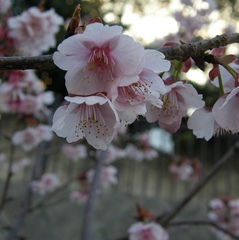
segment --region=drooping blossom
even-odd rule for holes
[[[120,119],[126,122],[130,123],[134,122],[138,115],[144,115],[146,111],[146,102],[151,103],[156,106],[161,107],[163,103],[160,99],[161,95],[166,93],[166,88],[163,81],[158,74],[162,72],[168,71],[170,69],[170,65],[169,61],[165,60],[163,54],[155,50],[145,50],[145,51],[140,64],[135,74],[138,74],[139,80],[127,86],[119,86],[117,89],[117,94],[114,94],[114,96],[118,96],[114,99],[113,97],[113,102],[119,114]],[[125,82],[125,78],[121,81]]]
[[[116,168],[112,166],[104,166],[101,171],[100,176],[100,180],[99,182],[100,188],[105,189],[109,188],[111,185],[115,185],[119,182],[118,181],[116,177],[117,172],[118,172]],[[95,174],[95,170],[93,168],[86,173],[87,180],[90,184],[93,180],[94,174]]]
[[[59,187],[60,183],[60,181],[56,174],[50,173],[46,173],[44,174],[43,174],[40,180],[35,180],[30,183],[32,191],[40,195],[44,195],[53,191],[58,187]]]
[[[128,229],[129,236],[129,240],[168,240],[169,238],[169,236],[167,232],[162,226],[154,222],[146,223],[139,222],[134,224]]]
[[[181,81],[179,82],[175,82],[171,83],[171,81],[167,82],[166,80],[167,93],[161,97],[163,104],[162,108],[159,108],[151,104],[147,104],[147,108],[146,117],[147,121],[152,122],[158,121],[159,126],[164,129],[172,133],[176,132],[179,128],[181,124],[182,118],[186,116],[188,108],[202,108],[205,104],[203,100],[202,101],[202,96],[197,93],[194,87],[190,84],[185,83]]]
[[[66,78],[66,88],[70,94],[81,95],[88,95],[103,92],[109,93],[114,85],[118,85],[122,77],[128,77],[128,81],[126,81],[124,85],[128,85],[132,82],[136,82],[138,79],[137,75],[132,76],[136,71],[139,65],[144,52],[144,48],[130,37],[122,34],[122,27],[118,26],[110,26],[99,23],[94,23],[87,26],[85,30],[82,34],[77,34],[66,39],[58,47],[58,52],[54,52],[53,59],[55,64],[62,69],[67,71],[65,78]]]
[[[209,207],[208,218],[215,223],[226,230],[237,236],[239,236],[239,199],[234,198],[230,197],[224,197],[220,198],[212,199],[209,203]],[[231,240],[230,236],[214,228],[211,228],[212,232],[220,239],[225,240]]]
[[[56,43],[55,35],[59,30],[60,25],[63,24],[63,18],[59,16],[59,15],[55,13],[54,9],[52,9],[42,12],[36,7],[31,7],[24,11],[21,15],[12,17],[9,18],[7,24],[8,24],[9,32],[8,37],[13,39],[15,47],[19,54],[29,56],[35,56],[40,54],[50,49],[50,47],[54,47]]]
[[[82,97],[78,96],[74,97],[64,97],[69,103],[58,108],[54,115],[53,120],[52,130],[55,131],[58,136],[65,137],[68,142],[74,142],[80,139],[85,138],[87,142],[97,149],[103,149],[105,150],[110,143],[117,132],[117,128],[119,125],[119,119],[117,113],[114,108],[111,102],[102,94],[99,94],[95,96]]]
[[[81,144],[74,145],[70,144],[64,144],[62,148],[62,152],[65,156],[74,161],[78,161],[78,160],[86,158],[88,154],[87,153],[87,149],[85,145]]]

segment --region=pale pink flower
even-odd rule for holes
[[[101,171],[100,176],[100,180],[99,185],[100,183],[100,188],[105,189],[109,188],[111,185],[115,185],[119,182],[118,181],[116,177],[117,173],[118,172],[116,168],[112,166],[104,166]],[[87,180],[90,184],[93,180],[94,174],[95,174],[95,170],[93,168],[86,173],[87,179]]]
[[[67,71],[65,78],[66,78],[66,86],[69,93],[79,95],[88,95],[103,92],[110,93],[112,86],[119,85],[118,81],[124,76],[130,79],[124,84],[128,85],[133,81],[137,81],[137,76],[133,76],[139,66],[144,50],[142,46],[134,41],[131,37],[122,34],[122,27],[118,26],[110,26],[99,23],[94,23],[87,26],[85,30],[82,34],[77,34],[66,39],[58,47],[58,52],[54,52],[53,59],[55,64],[62,69]]]
[[[215,120],[213,113],[211,110],[205,108],[201,108],[194,111],[192,115],[189,118],[187,122],[187,124],[188,128],[193,130],[194,135],[198,138],[205,138],[207,141],[213,137],[213,135],[219,132],[221,128]]]
[[[13,135],[11,140],[14,145],[19,145],[26,151],[30,151],[36,147],[40,142],[39,138],[38,137],[38,133],[36,129],[36,128],[31,127],[27,127],[26,129],[19,131],[15,132]]]
[[[20,158],[22,159],[18,159],[12,164],[11,168],[11,172],[14,173],[21,171],[21,170],[30,165],[30,159],[28,158]]]
[[[117,132],[117,128],[119,125],[119,119],[117,113],[114,108],[111,102],[102,94],[95,95],[97,96],[82,97],[78,96],[74,97],[65,97],[69,104],[64,105],[57,109],[54,115],[52,129],[58,136],[65,137],[68,142],[74,142],[80,139],[85,138],[89,144],[98,149],[106,150],[107,147],[113,139]]]
[[[168,240],[169,238],[169,236],[166,230],[160,225],[156,223],[152,222],[144,224],[144,223],[139,222],[134,224],[129,228],[128,232],[129,234],[129,240]]]
[[[205,103],[202,99],[202,95],[198,95],[194,87],[190,84],[185,83],[181,81],[179,82],[173,82],[172,84],[166,85],[167,89],[167,93],[161,97],[163,104],[162,108],[159,108],[151,104],[146,104],[147,108],[146,117],[147,121],[151,122],[158,121],[159,126],[164,129],[172,133],[176,132],[180,128],[182,118],[186,116],[188,108],[199,108],[203,107]]]
[[[31,185],[32,191],[41,195],[44,195],[53,191],[58,187],[59,187],[60,183],[59,179],[56,174],[50,173],[45,173],[41,178],[40,180],[36,180],[32,181],[30,185]]]
[[[170,62],[164,59],[164,55],[156,50],[145,50],[145,51],[140,64],[135,74],[140,78],[135,82],[127,86],[118,86],[117,93],[113,95],[117,97],[112,100],[119,114],[120,119],[128,123],[134,122],[138,115],[144,115],[146,111],[146,107],[145,103],[149,102],[156,106],[161,107],[163,103],[159,98],[161,94],[166,94],[166,88],[163,81],[158,74],[161,72],[169,71],[170,67]],[[128,78],[122,78],[120,84],[127,82],[129,82]]]
[[[233,133],[235,133],[239,132],[239,120],[238,122],[239,116],[238,106],[239,100],[239,87],[236,87],[229,93],[222,96],[218,99],[214,105],[212,110],[216,121],[220,126],[222,128]]]
[[[79,204],[84,203],[87,201],[88,197],[88,192],[80,191],[75,191],[71,192],[69,197],[71,201]]]
[[[11,5],[11,0],[0,0],[0,14],[6,14],[6,12],[10,9]]]
[[[49,50],[50,47],[54,47],[56,43],[55,34],[59,31],[59,27],[63,22],[63,18],[56,14],[54,10],[52,9],[42,12],[36,7],[31,7],[18,16],[12,17],[9,18],[7,23],[9,28],[9,37],[13,39],[15,44],[16,49],[18,50],[21,55],[32,56],[39,55],[45,51]]]
[[[74,161],[78,161],[80,159],[86,158],[88,154],[87,153],[87,149],[85,145],[80,144],[76,145],[68,144],[64,144],[62,148],[62,152],[65,156]]]
[[[143,152],[134,145],[132,144],[127,144],[126,148],[125,149],[127,153],[127,156],[132,159],[136,161],[140,161],[139,162],[144,160],[144,156]]]

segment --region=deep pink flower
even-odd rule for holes
[[[117,132],[117,128],[119,125],[119,120],[118,115],[113,106],[111,102],[102,94],[95,95],[97,96],[82,97],[78,96],[74,97],[67,97],[65,98],[69,103],[58,108],[54,114],[53,121],[52,130],[55,131],[58,136],[65,137],[68,142],[74,142],[82,138],[86,138],[87,142],[97,149],[103,149],[105,150],[112,140]]]
[[[66,86],[69,93],[79,95],[89,95],[101,92],[109,93],[114,85],[118,86],[118,77],[128,76],[129,78],[133,77],[134,81],[136,81],[133,75],[136,71],[140,63],[144,50],[142,46],[134,41],[131,37],[122,34],[122,27],[118,26],[110,26],[99,23],[94,23],[87,26],[85,30],[82,34],[77,34],[66,39],[58,47],[58,52],[54,52],[53,59],[55,64],[62,69],[67,71],[65,78],[66,78]],[[128,82],[126,84],[128,85],[132,82]]]

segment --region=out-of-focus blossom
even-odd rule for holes
[[[127,151],[123,149],[121,149],[111,144],[111,145],[108,146],[106,151],[104,155],[104,164],[111,164],[111,163],[116,161],[122,158],[125,158],[127,155]],[[99,153],[101,152],[97,150],[96,156],[97,155],[101,154]]]
[[[129,236],[129,240],[168,240],[169,238],[169,236],[166,230],[160,225],[156,223],[152,222],[144,224],[145,223],[139,222],[134,224],[128,229]]]
[[[239,236],[239,199],[222,197],[223,198],[219,198],[213,199],[209,202],[209,209],[208,216],[209,220],[213,221],[221,227],[228,231],[237,236]],[[214,228],[211,228],[212,232],[220,239],[225,240],[231,240],[230,236]]]
[[[112,166],[104,166],[101,171],[100,176],[100,183],[99,183],[101,188],[103,189],[107,189],[108,188],[112,185],[116,185],[118,182],[117,177],[116,179],[117,172],[118,172],[116,168]],[[93,168],[86,173],[87,179],[87,180],[90,184],[93,180],[94,174],[95,174],[95,170]]]
[[[16,172],[20,171],[25,168],[25,167],[30,165],[30,159],[28,158],[20,158],[22,159],[18,159],[12,164],[11,168],[11,172],[13,173],[17,173]]]
[[[62,148],[62,151],[65,156],[74,161],[78,161],[78,160],[86,158],[88,154],[87,153],[87,149],[85,145],[81,144],[76,145],[68,144],[64,144]]]
[[[91,144],[94,148],[99,149],[106,150],[107,147],[113,139],[117,132],[117,128],[119,125],[119,120],[118,115],[112,103],[102,94],[99,94],[95,96],[81,97],[80,96],[74,97],[64,97],[69,103],[58,108],[54,115],[52,129],[57,135],[61,137],[66,137],[67,142],[74,142],[80,139],[85,138],[89,144]]]
[[[194,159],[192,160],[182,156],[178,157],[176,157],[174,161],[169,165],[169,171],[173,174],[175,178],[184,181],[193,181],[197,180],[200,174],[201,174],[202,166],[200,162],[198,160]]]
[[[69,197],[71,201],[79,204],[84,203],[87,201],[88,197],[88,192],[80,191],[75,191],[71,192]]]
[[[51,140],[53,136],[52,131],[51,131],[49,126],[41,124],[37,125],[39,126],[33,127],[28,127],[25,129],[14,133],[11,140],[14,145],[19,145],[26,151],[30,151],[34,149],[41,141],[49,141]]]
[[[0,0],[0,14],[6,14],[6,12],[10,9],[11,5],[11,0]]]
[[[188,108],[192,107],[193,108],[199,108],[203,107],[205,103],[202,99],[202,96],[198,94],[192,85],[182,82],[168,82],[167,87],[167,93],[160,98],[163,102],[163,107],[159,108],[151,104],[147,105],[146,119],[150,122],[158,121],[159,126],[168,131],[172,133],[176,132],[179,128],[181,124],[182,118],[186,116]]]
[[[60,25],[63,24],[63,18],[55,13],[54,9],[52,9],[42,12],[36,7],[31,7],[18,16],[8,18],[8,22],[9,32],[8,36],[14,40],[15,49],[16,48],[20,55],[33,56],[39,55],[45,51],[49,50],[50,47],[54,47],[56,43],[55,35],[59,30]]]
[[[44,195],[53,191],[57,188],[60,184],[59,178],[55,174],[51,173],[45,173],[41,178],[40,180],[35,180],[30,183],[32,191],[40,195]]]

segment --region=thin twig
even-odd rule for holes
[[[219,160],[213,167],[212,169],[208,171],[204,177],[200,179],[198,183],[194,186],[182,200],[168,213],[164,214],[163,218],[159,217],[157,219],[160,224],[166,227],[169,223],[182,209],[201,189],[218,171],[235,153],[239,148],[239,142],[236,142]]]
[[[172,227],[184,225],[197,225],[195,226],[202,225],[209,225],[224,233],[228,235],[232,238],[238,240],[239,240],[239,236],[237,236],[226,229],[220,226],[214,222],[207,220],[201,220],[193,219],[191,220],[184,220],[174,221],[168,224],[169,227]]]
[[[22,205],[17,215],[9,233],[6,239],[7,240],[14,240],[16,237],[20,228],[21,228],[25,220],[27,214],[30,208],[32,200],[32,190],[30,184],[28,184],[27,188],[23,201]],[[33,168],[32,173],[31,181],[35,180],[38,173],[41,162],[44,155],[44,150],[46,147],[47,142],[42,142],[37,149],[36,157],[35,160]]]
[[[88,199],[87,201],[83,219],[82,230],[81,240],[90,240],[91,222],[92,222],[94,202],[96,196],[98,184],[99,184],[101,169],[102,167],[105,154],[105,151],[101,151],[99,157],[98,157],[96,162],[97,162],[93,180],[92,183]]]
[[[9,159],[7,175],[4,185],[3,191],[1,196],[0,207],[0,214],[1,212],[4,207],[7,197],[8,190],[10,185],[10,181],[13,174],[12,171],[12,165],[15,151],[15,147],[12,143],[11,145]]]
[[[188,57],[195,57],[200,56],[206,51],[218,47],[225,46],[229,44],[235,43],[239,43],[239,33],[233,33],[231,34],[225,34],[219,35],[211,39],[209,39],[198,41],[187,43],[181,45],[175,46],[167,46],[157,49],[158,51],[163,52],[167,60],[182,60]],[[23,70],[28,69],[37,69],[44,70],[55,69],[57,68],[52,59],[52,55],[41,55],[43,56],[29,57],[18,56],[10,57],[0,57],[0,70],[15,70],[19,69]]]

